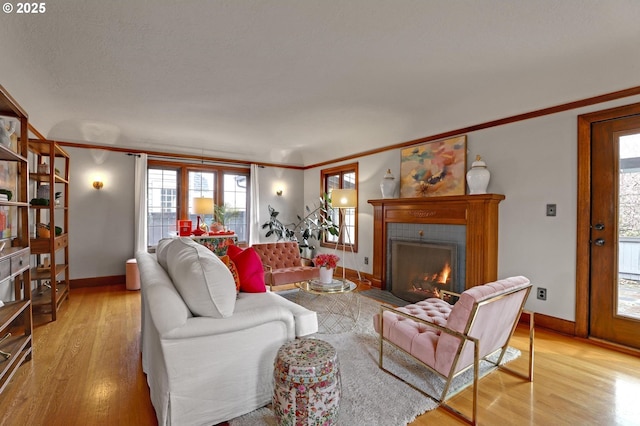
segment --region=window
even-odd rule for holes
[[[249,169],[202,165],[193,165],[154,160],[150,160],[148,167],[148,246],[155,246],[160,239],[176,234],[177,228],[177,220],[187,218],[192,221],[192,227],[196,227],[197,215],[193,213],[193,199],[197,197],[212,198],[219,214],[224,214],[226,227],[235,232],[239,242],[248,242],[248,193]],[[214,211],[208,214],[200,215],[201,220],[210,226],[214,218]]]
[[[332,219],[340,228],[340,235],[334,236],[329,234],[325,235],[324,240],[321,245],[327,247],[334,247],[338,245],[352,246],[354,251],[357,252],[357,206],[356,208],[336,209],[332,209]],[[323,193],[330,194],[333,189],[358,189],[358,164],[355,163],[327,169],[321,170],[321,175],[322,189]],[[344,220],[344,226],[340,221]]]
[[[169,235],[169,232],[175,232],[176,228],[177,212],[177,187],[178,183],[177,172],[175,169],[154,169],[148,168],[147,213],[147,221],[148,245],[156,245],[160,239]]]

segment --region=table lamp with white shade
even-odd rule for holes
[[[212,198],[202,197],[195,197],[193,200],[193,214],[197,214],[197,223],[196,227],[193,232],[193,235],[198,236],[204,235],[206,231],[201,230],[200,219],[201,219],[200,215],[213,214],[214,207],[214,203]],[[203,225],[206,227],[204,220],[203,221]]]

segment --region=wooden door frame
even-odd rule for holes
[[[640,103],[617,107],[578,116],[578,158],[577,173],[578,177],[577,188],[577,233],[576,262],[576,296],[575,319],[575,336],[589,338],[590,290],[590,272],[591,264],[590,260],[591,192],[591,128],[593,123],[633,116],[640,115]]]

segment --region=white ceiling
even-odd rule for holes
[[[52,139],[295,165],[307,165],[479,123],[640,85],[640,0],[256,0],[144,1],[140,0],[90,1],[59,0],[46,2],[46,13],[38,15],[1,14],[0,19],[0,82],[30,114],[30,122],[43,134]]]

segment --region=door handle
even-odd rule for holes
[[[600,231],[605,229],[605,228],[604,224],[600,223],[598,223],[593,226],[594,229]]]
[[[594,243],[597,246],[604,246],[605,244],[605,240],[603,238],[599,238],[595,240]]]

